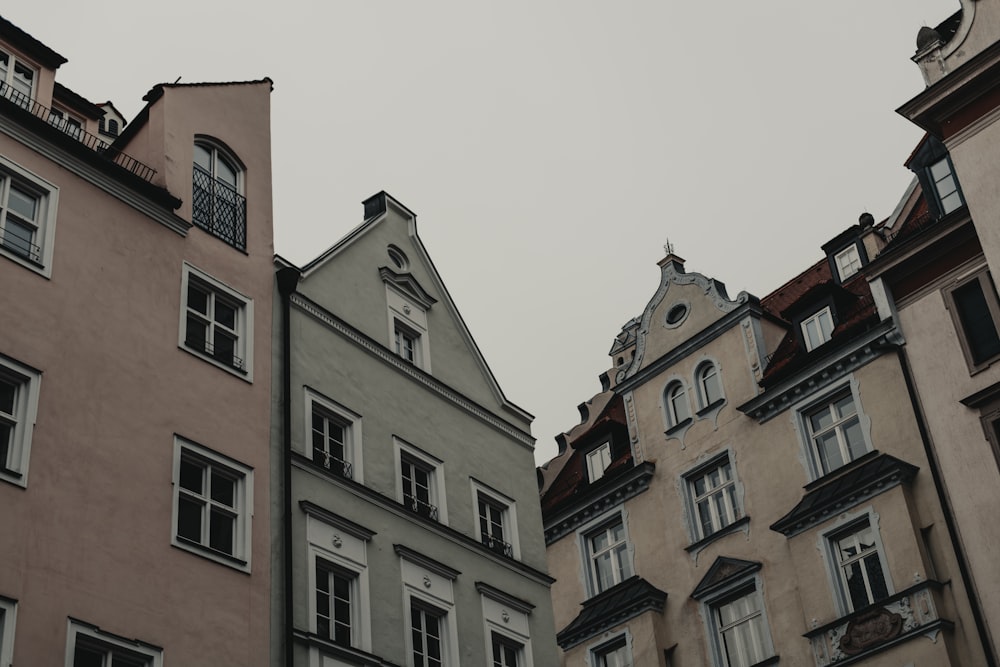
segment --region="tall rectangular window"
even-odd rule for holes
[[[58,194],[56,187],[33,175],[0,155],[0,254],[42,275],[49,276],[51,271],[55,226],[55,217]]]
[[[440,667],[444,666],[443,626],[444,612],[429,605],[411,599],[410,611],[413,667]]]
[[[350,425],[324,411],[320,408],[314,407],[311,420],[312,440],[312,455],[313,461],[337,474],[348,478],[352,477],[351,463],[347,460],[348,456],[348,436]]]
[[[716,639],[724,667],[750,667],[770,657],[769,634],[764,621],[761,599],[757,590],[752,590],[740,592],[737,596],[713,604],[712,609],[716,626]]]
[[[863,455],[869,450],[860,422],[860,418],[852,392],[848,390],[837,395],[818,406],[814,406],[806,412],[805,417],[814,457],[818,462],[820,475],[826,474]]]
[[[735,480],[728,456],[686,477],[697,530],[697,538],[701,539],[710,536],[739,519],[742,515],[736,495]]]
[[[317,634],[343,646],[351,646],[354,622],[353,603],[356,574],[339,567],[317,555],[315,560],[316,578],[316,620]]]
[[[0,478],[22,486],[26,485],[26,479],[33,428],[37,409],[40,375],[37,371],[0,356]]]
[[[422,516],[437,520],[437,508],[433,503],[433,469],[424,462],[405,455],[401,459],[401,475],[403,498],[403,504],[410,510]]]
[[[959,341],[971,371],[976,371],[984,368],[1000,357],[1000,307],[995,286],[989,273],[983,270],[945,292],[946,301],[959,334]]]
[[[945,157],[929,168],[931,177],[941,209],[942,214],[950,213],[964,204],[949,158]]]
[[[395,353],[410,363],[418,363],[418,355],[419,335],[407,327],[397,321],[395,325],[394,333]]]
[[[838,578],[841,588],[841,592],[849,611],[856,611],[890,596],[888,578],[876,536],[869,519],[865,519],[842,532],[836,534],[830,538],[831,546],[835,556]]]
[[[34,69],[22,62],[12,54],[0,50],[0,93],[20,106],[30,108],[33,102],[36,73]]]
[[[862,265],[861,259],[856,245],[851,245],[835,255],[838,272],[841,281],[845,281],[859,271]]]
[[[607,590],[632,576],[632,565],[623,520],[619,518],[587,534],[586,539],[591,577],[595,587],[595,594]]]

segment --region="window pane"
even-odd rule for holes
[[[211,496],[213,500],[231,507],[235,507],[235,481],[232,479],[219,474],[213,469],[211,479]]]
[[[236,323],[236,308],[223,301],[216,299],[215,312],[215,321],[220,324],[230,329],[235,329]]]
[[[203,467],[190,461],[182,459],[180,466],[180,483],[181,487],[199,494],[203,494]]]
[[[9,424],[0,421],[0,468],[9,468],[10,464],[8,460],[13,429]],[[0,624],[0,630],[2,630],[2,624]],[[0,616],[1,621],[3,616]]]
[[[208,312],[208,293],[189,282],[187,298],[187,307],[190,309],[207,316]]]
[[[24,191],[11,184],[8,203],[10,210],[14,212],[24,219],[30,221],[35,221],[38,199],[34,196]]]
[[[836,431],[830,431],[825,434],[820,436],[815,439],[819,453],[822,467],[824,472],[829,472],[842,466],[844,463]]]
[[[12,416],[14,412],[15,400],[17,392],[17,385],[0,378],[0,412],[7,414]]]
[[[202,504],[184,496],[180,496],[178,503],[178,536],[197,542],[202,542]]]
[[[847,423],[844,427],[844,437],[846,441],[851,459],[853,460],[865,454],[867,449],[862,433],[860,423],[856,417]]]
[[[878,553],[876,552],[864,559],[864,563],[872,595],[871,601],[874,602],[888,597],[888,590],[887,585],[881,565]]]
[[[199,351],[205,351],[205,345],[207,337],[207,324],[201,320],[194,316],[189,314],[187,318],[187,323],[185,337],[185,344]]]
[[[226,333],[220,329],[216,329],[214,339],[213,356],[223,363],[230,365],[235,363],[236,340],[233,336]]]
[[[815,433],[819,432],[829,427],[833,422],[833,417],[829,408],[825,406],[823,409],[811,415],[810,419],[812,430]]]
[[[211,172],[211,152],[199,144],[194,144],[194,163],[207,171]]]
[[[105,655],[104,651],[78,645],[80,644],[76,644],[74,651],[73,667],[103,667],[103,662]]]
[[[976,279],[958,288],[952,293],[974,364],[978,364],[1000,354],[1000,337],[990,312],[981,281]]]
[[[3,245],[24,257],[29,257],[37,259],[36,254],[33,250],[34,229],[26,224],[22,224],[9,216],[5,223]]]
[[[233,553],[235,521],[233,517],[213,509],[211,513],[210,525],[209,546],[214,549],[229,554]]]

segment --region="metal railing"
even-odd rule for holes
[[[482,543],[489,549],[495,553],[508,558],[513,558],[513,549],[511,544],[504,541],[500,538],[487,534],[482,534],[481,539]]]
[[[9,251],[30,261],[36,263],[40,263],[41,259],[41,248],[27,239],[16,235],[8,230],[6,230],[0,240],[0,244]]]
[[[426,518],[436,521],[438,520],[438,508],[435,506],[420,500],[413,496],[404,493],[403,505],[410,511]]]
[[[328,470],[335,474],[349,479],[353,479],[353,468],[350,462],[340,459],[323,450],[314,448],[313,451],[313,461]]]
[[[196,164],[193,171],[192,223],[236,248],[242,250],[246,250],[246,199],[230,185],[212,176],[210,172]]]
[[[150,183],[157,170],[114,148],[101,138],[86,131],[81,127],[68,122],[64,116],[40,104],[24,93],[15,89],[5,82],[0,82],[0,96],[57,128],[63,130],[66,134],[105,158]]]
[[[215,350],[214,344],[210,341],[188,335],[185,339],[185,345],[214,359],[219,362],[242,372],[246,370],[244,360],[235,354],[223,353],[222,350]]]

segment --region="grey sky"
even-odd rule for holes
[[[57,79],[94,102],[110,99],[129,118],[142,107],[141,96],[157,82],[273,78],[272,119],[276,251],[302,265],[361,221],[361,200],[383,188],[417,213],[421,236],[508,398],[535,415],[536,461],[555,455],[554,436],[578,423],[575,406],[599,391],[597,376],[611,365],[606,353],[624,321],[640,313],[654,290],[667,237],[692,270],[721,279],[732,296],[744,289],[761,297],[821,257],[820,245],[870,210],[878,221],[890,214],[911,177],[902,163],[921,134],[892,110],[924,88],[918,69],[910,60],[920,25],[935,25],[959,8],[957,0],[896,0],[666,2],[381,0],[254,2],[47,2],[7,0],[2,15],[68,58]]]

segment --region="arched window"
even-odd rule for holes
[[[686,389],[680,381],[674,381],[668,385],[665,391],[665,403],[667,415],[668,427],[672,428],[679,425],[690,418],[691,414]]]
[[[696,374],[697,384],[702,408],[710,406],[723,398],[721,380],[718,369],[713,362],[706,362],[698,368]]]
[[[199,141],[194,144],[193,187],[192,198],[192,223],[241,250],[246,250],[246,201],[242,193],[242,172],[235,159],[217,146],[205,141]]]

